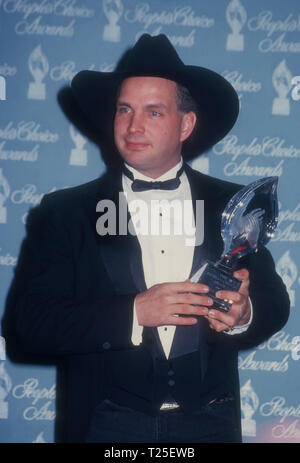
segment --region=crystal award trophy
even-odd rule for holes
[[[277,191],[278,177],[267,177],[258,180],[244,187],[235,194],[227,204],[222,214],[221,225],[221,234],[224,244],[223,252],[219,260],[216,263],[206,262],[193,276],[190,281],[199,282],[208,286],[210,291],[206,295],[214,300],[213,307],[227,313],[230,309],[231,305],[230,301],[220,299],[215,296],[216,292],[220,290],[238,291],[242,282],[234,277],[233,274],[236,269],[238,260],[242,257],[257,251],[260,247],[264,245],[273,237],[278,221],[278,210]]]

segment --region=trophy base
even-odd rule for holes
[[[108,25],[105,25],[103,33],[103,40],[106,41],[116,42],[120,42],[120,26],[107,24]]]
[[[244,36],[241,34],[229,34],[227,38],[226,49],[230,51],[243,51],[244,49]]]
[[[218,310],[225,312],[229,312],[231,306],[230,302],[220,299],[215,296],[216,292],[220,290],[238,291],[241,285],[241,281],[233,277],[232,273],[219,265],[214,263],[208,262],[199,280],[199,282],[208,286],[209,287],[209,291],[206,295],[214,300],[213,307]]]
[[[41,83],[38,84],[34,82],[30,82],[28,90],[28,94],[27,97],[28,99],[45,100],[46,98],[46,93],[45,84]]]
[[[0,223],[6,223],[7,221],[7,211],[6,207],[0,207]]]
[[[255,437],[256,435],[256,424],[255,420],[249,419],[242,419],[242,435],[244,436]]]
[[[86,166],[87,164],[87,151],[85,150],[77,149],[75,148],[71,150],[70,160],[69,163],[70,165],[81,166]]]
[[[286,98],[275,98],[273,102],[272,110],[272,114],[277,115],[289,115],[290,113],[290,104],[288,99]]]
[[[4,402],[0,402],[0,419],[7,419],[8,417],[8,403],[3,401]]]

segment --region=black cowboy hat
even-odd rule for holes
[[[239,110],[239,101],[235,90],[227,80],[218,74],[208,69],[197,66],[186,65],[182,62],[173,46],[165,35],[151,36],[144,33],[132,48],[126,53],[114,72],[82,71],[75,75],[71,83],[71,88],[76,101],[96,130],[112,134],[113,122],[117,93],[121,83],[126,78],[136,76],[151,76],[165,78],[176,82],[187,88],[198,107],[200,116],[199,123],[191,137],[183,145],[183,154],[186,160],[204,152],[224,137],[233,126],[237,118]]]

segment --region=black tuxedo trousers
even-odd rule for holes
[[[134,297],[146,288],[143,273],[141,252],[137,237],[130,235],[99,236],[96,231],[96,205],[100,199],[109,199],[118,203],[118,194],[121,189],[121,172],[108,172],[101,178],[81,186],[63,190],[44,196],[40,206],[31,212],[28,222],[28,231],[20,256],[3,325],[10,344],[17,346],[17,350],[56,362],[58,366],[58,435],[57,440],[71,442],[83,442],[95,409],[104,399],[155,416],[166,397],[171,394],[186,413],[192,413],[223,393],[231,393],[235,397],[237,425],[240,418],[237,358],[239,350],[250,348],[264,341],[284,325],[289,314],[289,300],[283,283],[276,273],[271,255],[266,249],[242,259],[239,266],[250,269],[250,295],[253,307],[253,322],[245,333],[234,335],[213,332],[201,316],[196,326],[177,327],[169,359],[165,357],[155,328],[145,328],[142,342],[138,347],[131,343]],[[226,204],[240,186],[206,176],[185,166],[190,184],[194,206],[197,200],[204,200],[204,242],[194,250],[193,271],[204,259],[217,260],[221,254],[223,245],[220,235],[221,214]]]

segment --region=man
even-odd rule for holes
[[[239,112],[236,92],[226,80],[211,71],[198,67],[184,65],[166,37],[143,35],[135,45],[119,69],[113,73],[81,72],[73,79],[72,89],[80,106],[95,127],[107,133],[113,131],[115,143],[123,162],[122,169],[109,171],[100,180],[45,196],[38,211],[31,220],[23,258],[21,283],[17,284],[14,317],[16,339],[27,352],[58,356],[63,371],[65,435],[63,439],[69,442],[235,442],[241,441],[237,356],[238,350],[256,345],[281,328],[288,318],[288,297],[267,249],[242,259],[235,276],[242,281],[238,292],[223,290],[216,296],[232,301],[229,314],[214,309],[211,299],[206,294],[209,287],[189,280],[205,259],[216,261],[221,255],[220,221],[224,207],[240,186],[209,177],[194,171],[182,161],[182,157],[203,152],[223,137],[232,127]],[[192,215],[196,228],[191,247],[185,232],[169,236],[120,232],[124,196],[129,206],[139,199],[150,205],[152,200],[191,201],[194,207]],[[116,233],[104,233],[100,215],[109,204],[116,205]],[[145,217],[132,207],[129,217],[136,232]],[[158,221],[174,225],[177,219],[162,206]],[[197,200],[204,200],[203,224],[196,220]],[[196,243],[197,229],[204,225],[204,242]]]

